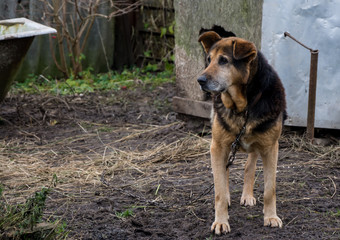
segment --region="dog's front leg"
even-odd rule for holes
[[[282,228],[282,223],[281,219],[277,216],[276,209],[276,175],[278,156],[278,141],[273,146],[269,147],[266,151],[262,152],[261,155],[263,161],[264,173],[264,226],[278,227]]]
[[[249,153],[247,161],[245,165],[244,179],[244,183],[243,190],[240,202],[241,205],[250,206],[254,206],[256,203],[256,199],[254,198],[253,191],[255,176],[256,164],[259,154],[255,152],[251,152],[253,153]]]
[[[228,221],[229,217],[228,212],[228,205],[230,205],[229,180],[229,170],[230,169],[226,170],[226,158],[229,154],[229,151],[226,146],[223,147],[219,142],[213,139],[211,146],[211,161],[213,173],[214,180],[215,198],[215,220],[211,227],[211,231],[213,231],[218,235],[222,233],[230,232],[230,227]]]

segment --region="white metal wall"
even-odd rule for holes
[[[261,49],[264,54],[277,71],[286,89],[287,101],[287,107],[289,118],[286,122],[287,125],[298,126],[306,126],[307,118],[308,92],[309,82],[310,52],[289,38],[284,37],[285,30],[310,48],[319,50],[318,77],[316,100],[315,127],[326,128],[340,129],[340,0],[331,0],[327,1],[321,0],[264,0],[263,5],[262,36]]]

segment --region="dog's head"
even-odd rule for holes
[[[257,50],[254,44],[241,38],[234,37],[222,38],[215,32],[211,31],[203,33],[198,40],[202,44],[207,56],[207,61],[208,65],[200,77],[197,79],[203,91],[215,93],[222,92],[227,92],[229,87],[234,86],[238,86],[247,84],[250,72],[250,63],[257,57]]]

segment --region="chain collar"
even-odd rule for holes
[[[240,147],[241,143],[240,138],[245,134],[247,121],[248,121],[248,109],[246,109],[245,114],[245,122],[239,133],[236,137],[234,141],[231,145],[231,153],[228,160],[226,167],[227,170],[233,163],[236,157],[236,154]]]

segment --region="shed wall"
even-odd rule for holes
[[[307,113],[309,82],[310,52],[295,42],[288,38],[284,38],[283,33],[286,31],[310,48],[319,50],[318,73],[318,78],[316,98],[315,127],[324,128],[340,129],[340,56],[340,18],[339,14],[340,10],[340,1],[334,1],[312,0],[307,1],[303,0],[292,1],[280,0],[264,0],[263,9],[262,36],[262,50],[269,61],[277,71],[286,89],[288,113],[289,117],[285,124],[295,126],[306,126],[307,120]]]

